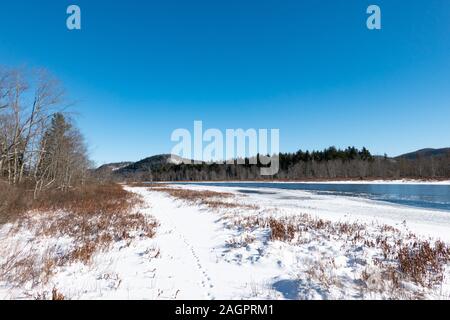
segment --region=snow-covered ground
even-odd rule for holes
[[[306,191],[290,190],[215,187],[194,185],[178,186],[172,187],[200,191],[212,191],[232,193],[234,197],[227,201],[244,205],[236,208],[209,208],[199,203],[194,203],[174,198],[165,193],[142,187],[126,187],[142,196],[145,204],[139,211],[153,217],[160,223],[154,239],[138,239],[130,243],[115,243],[110,250],[96,254],[89,267],[80,263],[57,269],[45,287],[25,287],[13,288],[6,282],[0,282],[0,299],[32,298],[56,288],[68,299],[346,299],[421,298],[450,299],[449,268],[444,271],[445,278],[439,288],[423,288],[411,283],[404,283],[401,289],[390,287],[383,274],[372,259],[380,254],[376,249],[313,230],[305,231],[293,242],[271,241],[268,229],[256,225],[244,228],[238,224],[245,218],[291,218],[305,214],[336,223],[343,222],[356,222],[367,227],[368,241],[376,241],[377,237],[390,235],[394,241],[413,233],[424,239],[440,239],[450,243],[450,212],[418,209],[357,198],[314,194]],[[9,234],[10,224],[0,228],[0,265],[13,246],[28,247],[21,252],[56,244],[64,246],[64,239],[36,239],[32,233]],[[386,225],[399,229],[398,233],[386,227],[379,228]]]
[[[231,192],[238,195],[245,195],[245,203],[258,205],[263,208],[275,210],[277,216],[289,216],[303,213],[333,221],[361,222],[369,224],[387,224],[405,231],[411,231],[421,236],[444,240],[450,242],[450,212],[410,207],[401,205],[355,197],[338,195],[319,195],[312,192],[300,190],[284,190],[273,188],[216,187],[211,186],[189,185],[188,188],[194,190],[210,190],[220,192]]]
[[[329,238],[325,235],[315,234],[302,235],[309,240],[300,245],[268,240],[267,230],[256,228],[250,232],[233,226],[232,221],[242,217],[265,216],[282,218],[305,214],[336,222],[358,222],[369,226],[374,238],[380,233],[374,226],[389,225],[399,230],[405,236],[412,232],[424,238],[450,240],[450,216],[448,212],[417,209],[351,197],[319,195],[304,191],[275,189],[220,187],[190,185],[173,187],[199,191],[231,192],[235,195],[234,202],[257,207],[259,209],[210,209],[180,200],[174,200],[163,193],[153,192],[145,188],[133,189],[153,204],[151,213],[161,223],[159,236],[156,240],[162,256],[161,263],[164,273],[156,277],[168,287],[180,289],[178,298],[199,299],[207,298],[226,299],[353,299],[376,298],[413,298],[416,294],[402,292],[394,294],[386,292],[390,289],[378,288],[383,285],[382,275],[370,261],[374,250]],[[423,290],[412,286],[411,292],[421,292],[424,298],[450,298],[450,286],[445,280],[438,292]],[[360,279],[363,272],[372,273],[368,281],[376,279],[375,284],[366,283],[367,291],[361,291]]]

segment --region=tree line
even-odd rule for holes
[[[67,106],[65,100],[65,93],[59,82],[45,70],[14,69],[0,68],[0,179],[11,185],[29,184],[33,186],[35,198],[42,190],[54,188],[64,191],[75,185],[82,183],[86,178],[90,164],[84,139],[65,111]]]
[[[333,146],[322,151],[299,151],[295,153],[279,153],[279,159],[280,171],[276,176],[266,177],[260,175],[260,165],[252,165],[250,159],[245,159],[245,164],[241,165],[233,164],[213,164],[205,163],[193,165],[185,164],[166,164],[147,170],[118,170],[116,175],[122,178],[150,181],[209,181],[232,180],[277,180],[350,179],[399,179],[403,178],[430,179],[450,178],[450,153],[445,155],[414,159],[400,158],[390,158],[386,156],[373,156],[366,147],[361,149],[350,147],[346,149],[338,149]]]

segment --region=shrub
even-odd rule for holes
[[[136,205],[141,202],[140,198],[136,195],[123,189],[121,185],[113,184],[89,185],[63,193],[55,190],[49,191],[41,195],[39,199],[33,202],[28,211],[14,226],[12,230],[15,234],[24,230],[30,230],[34,232],[36,237],[49,237],[53,238],[68,237],[73,239],[71,248],[62,254],[56,254],[48,247],[48,254],[44,257],[38,255],[33,252],[11,252],[11,258],[8,256],[4,264],[0,265],[0,277],[18,285],[31,281],[33,286],[41,283],[46,284],[55,267],[62,266],[75,262],[89,263],[96,252],[106,249],[113,243],[124,240],[129,243],[135,238],[153,238],[158,224],[152,218],[146,216],[135,210]]]
[[[0,225],[9,221],[15,220],[29,208],[32,206],[33,200],[32,193],[28,192],[24,186],[12,186],[5,182],[0,180]]]

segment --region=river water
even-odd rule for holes
[[[254,188],[267,188],[289,190],[301,190],[313,192],[318,194],[335,195],[339,195],[364,198],[421,208],[436,209],[450,211],[450,185],[416,184],[363,184],[341,183],[337,184],[329,183],[266,183],[225,182],[221,183],[194,183],[200,185],[218,186],[225,187]]]

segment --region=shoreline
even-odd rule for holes
[[[293,300],[414,299],[419,293],[422,299],[450,299],[449,259],[443,262],[441,271],[425,271],[420,274],[421,279],[434,282],[432,287],[422,286],[406,272],[390,275],[389,270],[399,270],[401,264],[397,254],[403,250],[414,253],[414,243],[429,245],[432,251],[438,245],[446,247],[450,244],[450,217],[447,213],[406,207],[351,197],[313,194],[307,191],[293,190],[267,191],[247,193],[241,191],[252,187],[201,186],[192,184],[165,187],[125,186],[125,191],[134,193],[141,200],[131,213],[138,212],[146,219],[154,221],[154,234],[148,238],[140,231],[130,234],[131,238],[117,239],[101,250],[96,250],[89,260],[73,261],[61,267],[54,265],[47,281],[33,285],[32,280],[18,286],[14,282],[14,278],[0,280],[0,299],[31,299],[35,297],[52,297],[56,292],[67,300],[115,299],[194,300]],[[42,234],[35,228],[40,222],[47,223],[48,215],[33,215],[34,219],[16,229],[14,224],[0,226],[1,261],[14,261],[15,257],[25,257],[33,261],[42,256],[58,259],[60,250],[68,250],[77,245],[76,238]],[[21,268],[15,268],[16,275],[20,276]],[[28,246],[30,237],[36,245]],[[95,219],[87,226],[95,226]],[[183,191],[171,193],[170,189]]]
[[[399,185],[450,185],[450,180],[427,180],[405,179],[384,180],[380,179],[368,180],[348,180],[342,179],[344,180],[272,180],[268,181],[260,180],[246,180],[242,181],[236,180],[229,180],[207,181],[164,181],[152,182],[155,183],[180,184],[195,184],[208,183],[227,184],[225,183],[236,184],[242,183],[251,184],[256,184],[260,183],[269,184],[353,184],[357,185],[362,184],[383,184],[390,185],[388,184]]]
[[[406,227],[421,236],[444,240],[450,243],[450,216],[448,211],[439,209],[416,207],[400,204],[364,198],[353,197],[342,195],[317,195],[307,190],[281,189],[271,193],[267,193],[261,188],[262,193],[245,194],[246,205],[260,205],[266,209],[270,208],[283,212],[282,216],[287,216],[305,213],[317,217],[332,221],[360,222],[368,224],[377,223],[386,224],[398,228]],[[218,186],[184,185],[179,188],[201,191],[229,192],[237,195],[242,194],[239,190],[248,188],[246,187],[228,187]]]

